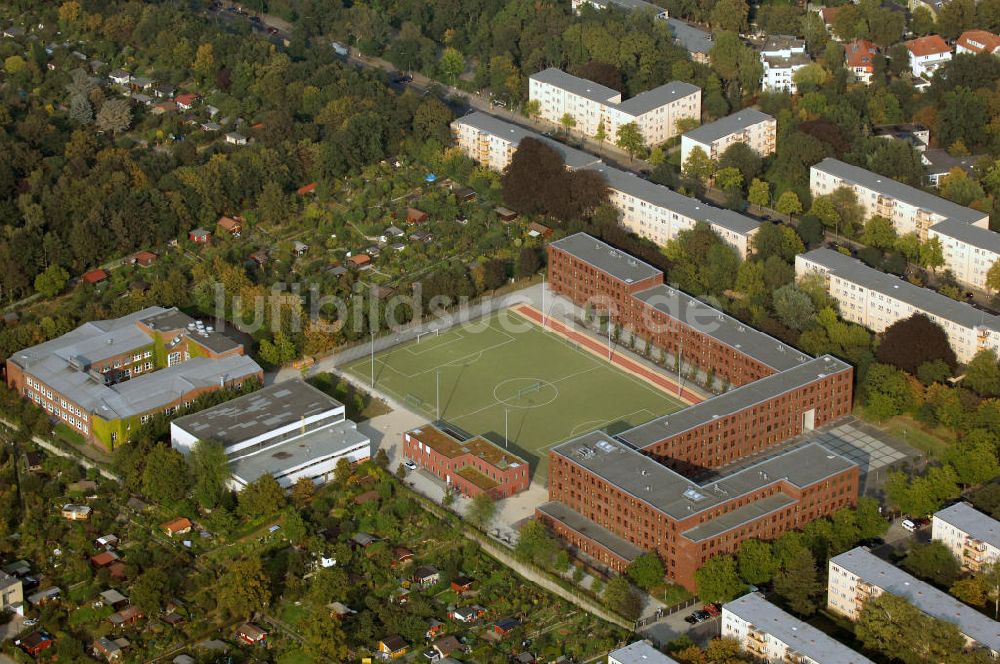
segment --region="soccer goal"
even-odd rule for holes
[[[420,409],[424,409],[424,401],[419,397],[409,392],[405,397],[404,401],[408,405]]]
[[[417,333],[416,339],[416,343],[420,343],[423,338],[424,337],[429,335],[434,336],[439,336],[440,329],[433,329],[435,330],[430,330],[422,332]]]
[[[530,385],[520,388],[516,394],[515,399],[520,399],[531,394],[536,393],[540,391],[543,385],[542,381],[538,381]]]

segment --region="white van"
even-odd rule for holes
[[[918,527],[916,523],[909,519],[902,519],[901,526],[906,530],[910,532],[916,532]]]

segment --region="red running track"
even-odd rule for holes
[[[666,376],[617,353],[612,352],[611,362],[628,373],[635,376],[690,405],[705,400],[702,396],[685,388],[678,397],[678,384]],[[577,331],[562,323],[549,318],[545,322],[544,328],[572,341],[582,348],[603,359],[607,359],[607,347],[589,336]],[[526,303],[512,307],[514,311],[540,325],[542,321],[542,313]]]

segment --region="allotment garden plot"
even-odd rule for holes
[[[503,446],[506,434],[511,449],[527,459],[535,471],[552,445],[598,427],[615,432],[684,407],[678,400],[553,333],[545,331],[510,310],[436,334],[426,334],[418,341],[409,342],[374,355],[375,387],[409,409],[432,420],[440,418],[471,434],[480,434]],[[346,370],[367,384],[371,379],[371,359],[363,359],[350,364]]]

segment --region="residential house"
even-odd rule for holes
[[[1000,560],[1000,522],[977,510],[966,502],[960,502],[938,511],[932,517],[932,540],[943,543],[961,563],[964,570],[974,573],[978,572],[983,566],[993,564]]]
[[[0,572],[0,611],[12,611],[20,613],[23,612],[22,605],[24,601],[24,591],[22,579],[4,572]]]
[[[156,253],[144,250],[132,255],[133,264],[143,268],[149,268],[155,263],[158,257]]]
[[[92,566],[97,569],[107,568],[119,559],[118,554],[112,551],[104,551],[91,557],[90,561]]]
[[[115,534],[109,534],[100,537],[95,540],[96,546],[109,550],[115,546],[117,546],[120,540]]]
[[[985,30],[980,30],[969,30],[961,34],[956,43],[956,55],[961,54],[966,54],[975,55],[983,53],[987,53],[995,55],[1000,55],[1000,36]]]
[[[409,600],[410,591],[408,588],[400,587],[394,590],[390,595],[390,603],[401,605],[405,605]]]
[[[109,73],[108,77],[110,82],[115,85],[122,86],[128,86],[131,80],[131,73],[121,69],[116,69]]]
[[[929,35],[904,42],[904,46],[908,49],[911,72],[914,77],[930,80],[937,68],[952,58],[951,48],[940,35]]]
[[[505,617],[496,621],[493,626],[493,631],[502,636],[507,636],[521,625],[520,621],[512,617]]]
[[[131,605],[109,616],[108,619],[114,627],[119,628],[135,624],[142,620],[145,616],[141,608],[135,605]]]
[[[100,637],[91,644],[91,652],[96,657],[102,657],[109,662],[117,662],[122,661],[124,654],[124,648],[118,641],[112,640],[105,637]],[[127,640],[120,639],[127,644]]]
[[[131,89],[137,92],[151,90],[154,85],[154,81],[147,77],[139,76],[133,76],[129,82]]]
[[[539,103],[539,116],[553,123],[560,123],[567,114],[575,121],[575,130],[587,136],[597,136],[601,131],[613,140],[619,128],[627,124],[633,124],[637,126],[646,144],[650,146],[658,145],[679,134],[678,122],[684,119],[699,119],[701,114],[701,89],[689,83],[674,81],[642,93],[623,101],[621,92],[591,81],[574,76],[556,68],[548,68],[531,76],[529,80],[529,99]]]
[[[472,588],[474,583],[474,579],[463,575],[459,575],[452,579],[450,585],[451,589],[457,593],[460,594],[470,591]]]
[[[203,131],[208,132],[216,132],[221,130],[221,126],[217,123],[212,121],[208,121],[201,124],[200,126]]]
[[[309,249],[309,245],[297,240],[293,242],[293,252],[296,256],[300,257],[306,254]]]
[[[168,83],[158,83],[153,87],[152,92],[153,96],[163,99],[172,99],[177,93],[176,87]]]
[[[162,114],[173,112],[177,110],[177,105],[173,100],[169,100],[154,105],[151,112],[155,115],[164,115]]]
[[[207,244],[211,239],[211,232],[202,228],[195,228],[189,232],[189,240],[194,243],[199,244]]]
[[[379,538],[364,532],[357,532],[351,538],[352,547],[362,548],[366,548],[379,540]]]
[[[457,189],[453,192],[457,201],[464,203],[468,203],[476,200],[477,194],[475,190],[469,187],[462,187]]]
[[[326,606],[330,609],[331,618],[336,619],[342,619],[357,613],[357,611],[352,609],[339,601],[336,601]]]
[[[318,182],[312,182],[301,187],[297,189],[297,195],[302,196],[310,195],[315,194],[318,186]]]
[[[426,222],[430,216],[426,212],[409,206],[406,210],[406,222],[410,224],[420,224]]]
[[[540,237],[544,239],[549,239],[553,234],[553,230],[546,226],[536,222],[530,222],[528,229],[528,235],[535,238]]]
[[[230,132],[225,135],[225,142],[228,144],[237,145],[241,146],[246,145],[248,141],[247,137],[237,132]]]
[[[878,53],[878,48],[875,43],[865,39],[857,38],[845,44],[845,65],[858,81],[867,85],[871,83],[874,72],[874,65],[875,57]]]
[[[88,520],[91,512],[91,507],[84,505],[67,504],[62,506],[61,514],[64,519],[71,520]]]
[[[401,546],[393,547],[393,560],[392,565],[395,566],[403,565],[412,562],[414,555],[412,551],[406,547]]]
[[[371,266],[371,259],[369,255],[362,253],[348,257],[348,261],[353,268],[360,270],[369,269]]]
[[[448,635],[434,641],[431,648],[442,658],[450,656],[452,653],[459,652],[462,648],[460,641],[453,635]]]
[[[163,523],[160,526],[168,536],[180,535],[190,533],[194,524],[187,517],[179,517]]]
[[[975,166],[981,160],[990,158],[986,155],[971,155],[959,157],[952,156],[945,149],[935,148],[921,151],[921,161],[927,171],[928,182],[935,187],[940,186],[941,179],[956,169],[960,170],[971,176],[975,176]]]
[[[796,94],[797,88],[794,79],[795,72],[813,62],[805,49],[805,41],[792,36],[782,35],[775,35],[769,37],[766,41],[758,45],[763,71],[761,86],[763,91],[775,91]]]
[[[464,623],[473,623],[485,616],[486,610],[483,606],[476,605],[465,607],[458,607],[449,613],[449,618]]]
[[[60,598],[62,591],[60,587],[56,586],[50,586],[27,597],[27,602],[33,606],[42,606],[51,602],[55,602]]]
[[[196,93],[186,93],[175,96],[174,101],[179,109],[187,111],[192,109],[200,99],[200,95]]]
[[[109,606],[118,610],[128,604],[128,599],[125,595],[114,589],[109,589],[102,592],[98,595],[100,603],[104,606]]]
[[[774,153],[776,149],[776,120],[771,116],[751,108],[747,108],[713,122],[701,126],[683,134],[681,138],[681,164],[686,163],[693,149],[698,146],[709,158],[717,160],[727,148],[736,143],[745,143],[763,158]]]
[[[405,236],[405,231],[393,225],[385,229],[379,239],[380,243],[384,244],[390,242],[391,240],[401,238]]]
[[[130,96],[133,101],[139,104],[146,106],[150,106],[154,103],[154,99],[150,96],[142,93],[132,93]]]
[[[253,263],[259,266],[263,266],[269,261],[269,251],[266,249],[260,249],[248,255],[248,260]]]
[[[444,624],[436,619],[432,618],[427,621],[427,628],[425,632],[425,638],[432,639],[442,632]]]
[[[105,281],[109,278],[108,272],[103,269],[98,268],[84,273],[80,278],[83,283],[92,285],[96,285]]]
[[[517,212],[502,206],[494,207],[494,212],[502,223],[509,224],[516,220],[519,216]]]
[[[873,127],[872,135],[876,137],[906,141],[910,143],[916,151],[921,152],[925,150],[929,146],[930,140],[930,132],[928,128],[922,124],[912,123],[906,123],[902,124],[878,125]]]
[[[236,238],[240,238],[243,228],[243,219],[240,217],[221,216],[217,223],[217,226],[224,231],[228,232],[232,236]]]
[[[403,657],[408,652],[409,646],[407,642],[401,637],[397,635],[392,635],[384,638],[377,643],[377,651],[383,659],[397,659]]]
[[[828,32],[836,39],[840,39],[836,34],[833,25],[837,15],[840,11],[841,7],[823,7],[818,10],[819,16]]]
[[[708,65],[710,61],[709,53],[714,45],[712,33],[683,20],[675,18],[667,18],[667,23],[675,44],[686,50],[693,61]]]
[[[250,623],[245,623],[237,629],[237,635],[239,640],[249,645],[262,645],[266,644],[267,638],[267,632],[257,625]]]
[[[15,645],[19,646],[23,651],[32,657],[36,657],[42,652],[55,644],[55,640],[47,633],[43,630],[39,630],[34,632],[23,638],[15,641]]]
[[[422,587],[428,587],[437,584],[440,580],[440,573],[438,569],[429,565],[425,565],[415,568],[413,575],[413,582]]]

